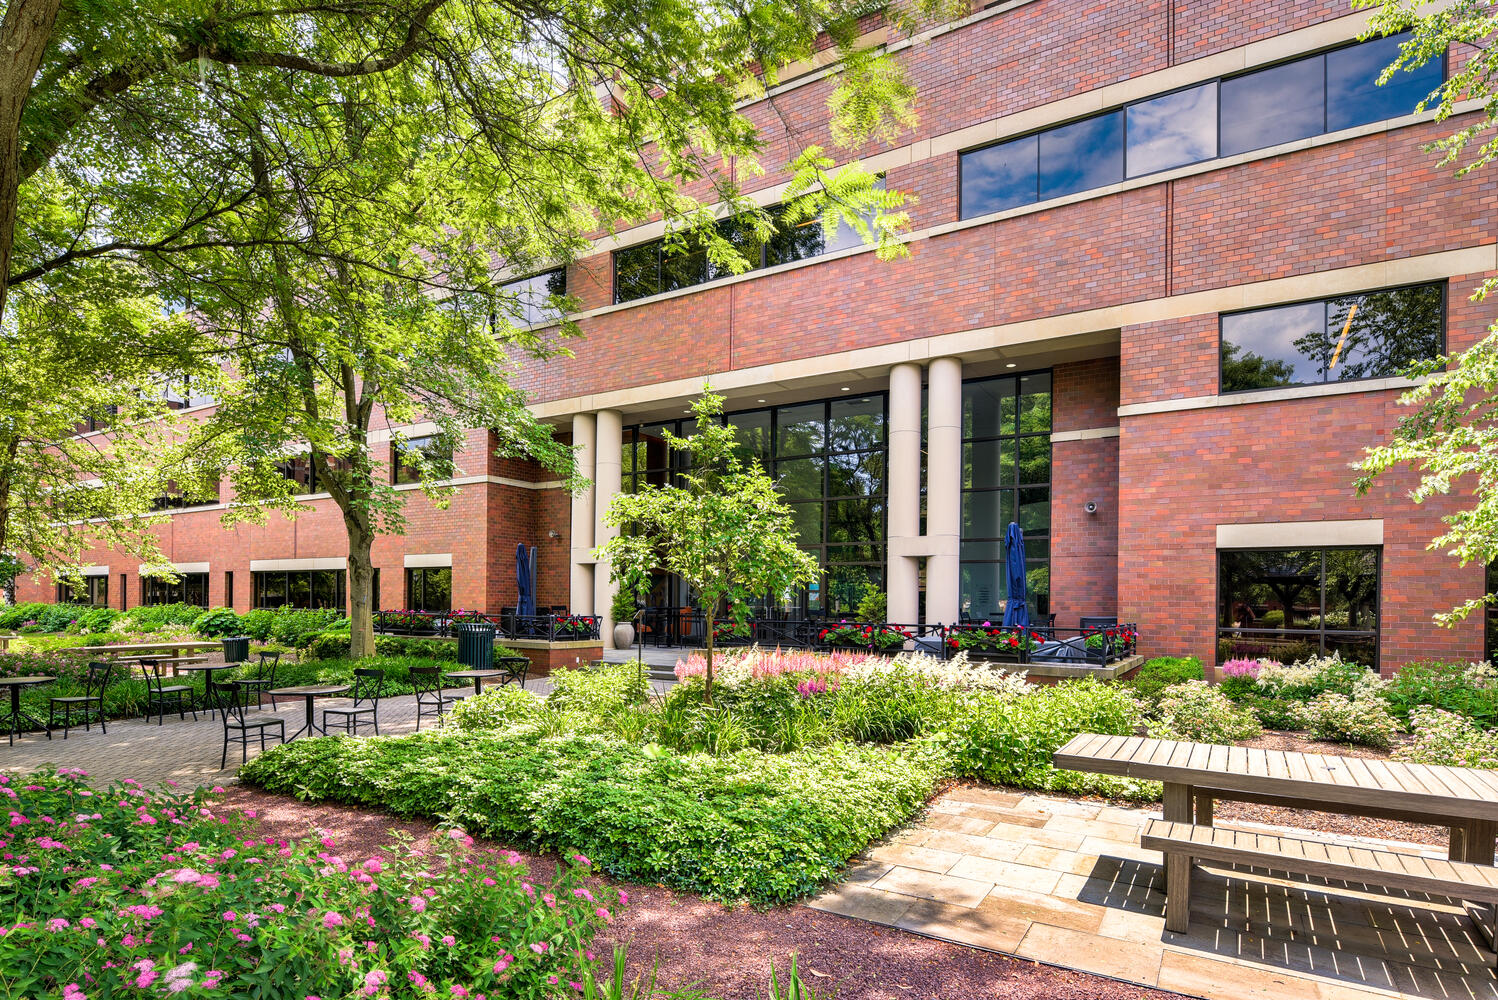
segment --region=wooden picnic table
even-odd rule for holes
[[[1214,800],[1243,801],[1316,811],[1383,818],[1448,828],[1448,860],[1493,867],[1498,836],[1498,772],[1395,761],[1122,736],[1079,734],[1053,755],[1056,768],[1156,780],[1164,784],[1163,814],[1165,822],[1212,827]],[[1190,856],[1166,855],[1167,882],[1189,880]],[[1493,931],[1491,911],[1478,909],[1472,915],[1490,941]]]
[[[191,652],[218,649],[223,648],[219,641],[197,641],[171,640],[154,643],[131,643],[110,645],[71,647],[67,652],[106,656],[117,658],[127,654],[149,654],[153,652],[169,653],[178,651]]]

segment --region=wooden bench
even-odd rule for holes
[[[1460,900],[1498,904],[1498,868],[1482,865],[1245,831],[1152,819],[1146,825],[1141,836],[1141,847],[1198,861],[1256,866],[1284,872],[1360,884],[1423,892]],[[1190,867],[1184,876],[1168,886],[1165,926],[1174,933],[1187,931],[1190,911]]]

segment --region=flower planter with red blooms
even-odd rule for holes
[[[1100,653],[1109,662],[1132,655],[1137,645],[1138,631],[1130,625],[1093,627],[1084,631],[1084,642],[1089,652]]]
[[[432,635],[438,631],[436,618],[434,614],[410,610],[382,611],[379,616],[380,629],[385,632],[415,635]]]
[[[741,625],[731,622],[716,622],[713,631],[714,646],[728,646],[749,644],[751,640],[751,631],[747,624]]]
[[[586,617],[571,615],[554,617],[551,631],[556,640],[568,640],[593,638],[595,624],[593,620]]]
[[[981,625],[958,627],[949,633],[947,641],[949,653],[965,651],[969,659],[990,661],[1023,663],[1028,661],[1030,651],[1044,639],[1040,634],[1023,627],[1002,627],[986,622]]]
[[[907,640],[913,638],[913,633],[887,624],[868,624],[841,622],[837,625],[822,629],[818,636],[818,645],[835,650],[860,651],[871,651],[883,653],[894,653],[902,650]]]

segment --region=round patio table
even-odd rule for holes
[[[46,732],[49,740],[51,739],[50,729],[43,723],[22,710],[20,702],[20,688],[50,683],[56,680],[55,676],[41,675],[24,676],[0,678],[0,686],[10,687],[10,711],[8,721],[8,732],[9,744],[13,746],[15,734],[26,732],[28,728],[40,729]],[[29,723],[29,727],[23,728],[22,722]]]
[[[351,686],[346,684],[315,684],[274,689],[267,693],[274,697],[301,697],[305,699],[306,713],[306,724],[287,738],[287,743],[304,734],[309,735],[320,732],[327,732],[316,724],[315,717],[314,701],[316,697],[336,695],[349,691]]]
[[[178,667],[179,672],[202,673],[206,675],[205,689],[201,697],[200,707],[207,709],[210,713],[210,719],[217,710],[217,706],[209,696],[206,683],[212,683],[216,672],[235,669],[243,665],[239,663],[223,663],[221,664],[192,664],[182,665]]]
[[[483,693],[483,680],[509,676],[508,671],[491,669],[487,670],[476,669],[468,670],[447,672],[446,676],[451,679],[471,679],[474,685],[475,695]]]

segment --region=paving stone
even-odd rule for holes
[[[1096,818],[1085,818],[1074,816],[1061,815],[1052,817],[1045,825],[1046,830],[1067,833],[1078,833],[1089,839],[1095,838],[1126,843],[1136,843],[1140,834],[1140,824],[1111,822]]]
[[[1079,834],[1053,831],[1040,828],[1001,822],[994,825],[982,834],[991,838],[1016,840],[1024,844],[1037,844],[1058,849],[1075,851],[1081,849],[1085,838]]]
[[[1094,933],[1037,923],[1030,926],[1015,952],[1018,956],[1090,972],[1095,972],[1153,987],[1157,981],[1164,952],[1162,947],[1101,937]]]
[[[1062,873],[1044,868],[1034,867],[1016,862],[985,859],[974,857],[963,857],[949,871],[950,875],[994,883],[996,885],[1045,893],[1053,892]]]
[[[996,885],[976,909],[981,910],[996,910],[1012,917],[1081,931],[1096,932],[1105,915],[1112,912],[1104,907],[1061,898],[1053,895],[1000,885]]]
[[[935,831],[922,843],[925,847],[998,860],[1014,860],[1027,846],[1018,841],[999,839],[945,831]]]
[[[901,866],[939,873],[945,873],[965,857],[962,853],[933,849],[926,847],[897,844],[878,847],[868,851],[868,858],[892,866]]]
[[[895,925],[900,928],[944,940],[971,945],[989,950],[1012,953],[1030,926],[1028,921],[993,908],[972,908],[923,898],[914,902]]]
[[[893,865],[870,861],[855,861],[842,873],[846,882],[870,884],[876,881],[890,870]]]
[[[983,805],[1001,807],[1014,807],[1028,797],[1022,793],[1007,792],[974,786],[956,788],[944,795],[943,799],[959,802],[969,802]]]
[[[900,867],[896,867],[874,884],[879,889],[901,893],[906,895],[938,900],[969,908],[976,907],[994,886],[989,882]]]
[[[1286,998],[1306,995],[1300,992],[1308,985],[1292,973],[1251,968],[1240,964],[1174,951],[1166,951],[1163,955],[1156,984],[1161,988],[1196,996],[1221,996],[1225,993],[1241,1000],[1256,998]]]
[[[917,900],[910,896],[885,891],[854,883],[845,883],[814,898],[806,904],[812,908],[856,918],[883,925],[894,925]]]

